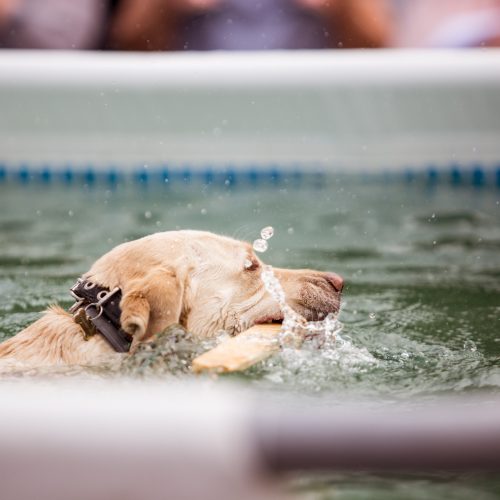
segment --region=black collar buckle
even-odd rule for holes
[[[121,329],[120,320],[121,310],[119,305],[121,300],[121,290],[117,287],[110,291],[106,288],[80,277],[70,290],[71,295],[75,298],[76,302],[69,310],[76,322],[81,326],[85,340],[96,334],[101,334],[113,348],[116,352],[129,352],[132,340],[132,337]]]

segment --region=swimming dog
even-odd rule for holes
[[[256,324],[282,321],[283,316],[278,304],[266,290],[260,275],[263,265],[249,243],[207,232],[184,230],[157,233],[119,245],[97,260],[72,289],[76,302],[69,312],[58,306],[50,306],[40,319],[0,345],[0,357],[32,366],[67,364],[92,365],[117,352],[126,352],[140,343],[151,339],[171,324],[178,322],[198,338],[210,338],[223,329],[234,336]],[[343,279],[335,273],[308,270],[278,269],[273,270],[284,290],[287,303],[307,320],[318,320],[339,310]]]

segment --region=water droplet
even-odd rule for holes
[[[269,226],[262,229],[260,235],[261,233],[261,238],[265,240],[269,240],[273,235],[274,234],[274,230],[273,227]]]
[[[369,314],[369,318],[371,319],[375,319],[376,318],[376,314],[372,312],[372,313]]]
[[[74,215],[74,212],[71,210],[68,211],[68,216],[71,217]]]
[[[151,211],[147,211],[144,213],[144,217],[147,219],[149,219],[153,216],[152,215]]]
[[[464,343],[464,350],[468,351],[475,352],[477,351],[477,347],[474,342],[470,340],[466,340]]]
[[[206,215],[207,213],[207,209],[203,208],[200,210],[201,215]]]
[[[268,244],[266,240],[262,239],[258,239],[253,242],[253,247],[255,251],[260,252],[265,252],[268,248]]]
[[[289,227],[287,230],[287,232],[289,235],[293,235],[294,233],[294,229],[293,227]]]
[[[245,270],[246,269],[248,269],[252,267],[252,265],[253,265],[251,260],[250,259],[246,259],[244,263]]]

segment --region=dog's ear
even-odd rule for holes
[[[179,322],[182,309],[183,286],[173,269],[162,268],[153,270],[142,277],[132,280],[123,287],[123,297],[120,304],[121,310],[121,325],[123,330],[134,337],[133,345],[163,331],[170,324]]]

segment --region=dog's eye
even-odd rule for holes
[[[256,259],[252,259],[249,258],[245,259],[244,266],[245,270],[249,271],[253,271],[259,268],[259,263]]]

